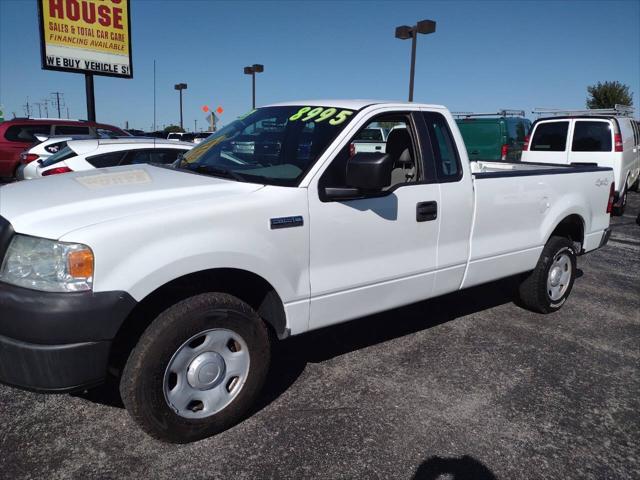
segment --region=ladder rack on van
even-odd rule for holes
[[[495,112],[482,113],[464,112],[452,112],[452,115],[457,118],[463,118],[485,116],[496,116],[500,117],[511,116],[518,116],[525,117],[525,110],[506,109],[502,109]]]
[[[540,116],[545,115],[574,116],[633,116],[634,108],[630,106],[617,104],[613,108],[599,109],[571,110],[540,108],[535,108],[532,113]]]

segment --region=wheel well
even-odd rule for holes
[[[263,278],[251,272],[235,269],[224,268],[203,271],[190,274],[178,278],[158,288],[139,302],[120,328],[114,340],[111,351],[110,366],[118,373],[122,370],[129,354],[148,325],[162,312],[179,301],[201,293],[212,292],[219,292],[231,294],[250,305],[269,326],[278,337],[282,338],[287,335],[286,324],[286,317],[282,301],[273,287]]]
[[[572,214],[563,219],[556,227],[550,236],[559,236],[568,238],[575,243],[579,244],[578,252],[582,251],[581,250],[584,239],[584,223],[582,218],[576,214]]]

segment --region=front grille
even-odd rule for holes
[[[2,261],[11,241],[14,234],[13,228],[9,221],[8,221],[0,215],[0,264],[2,264]]]

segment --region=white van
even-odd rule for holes
[[[522,156],[522,162],[554,164],[594,163],[600,166],[612,167],[614,171],[615,189],[615,203],[613,211],[614,215],[622,215],[625,209],[628,190],[638,190],[640,171],[640,131],[632,116],[632,110],[626,107],[616,105],[615,109],[602,109],[581,111],[543,112],[559,114],[559,116],[540,118],[534,122],[530,135],[527,139]]]

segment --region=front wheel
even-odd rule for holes
[[[519,288],[520,299],[526,308],[541,313],[550,313],[560,309],[570,294],[575,279],[577,267],[576,256],[573,242],[564,237],[552,236],[545,246],[535,268],[521,284]]]
[[[145,432],[160,440],[176,443],[186,443],[202,439],[229,428],[240,420],[255,400],[265,380],[270,360],[270,341],[266,325],[248,305],[233,296],[220,293],[206,293],[189,298],[173,306],[158,316],[145,331],[126,363],[120,385],[122,399],[131,416]]]

